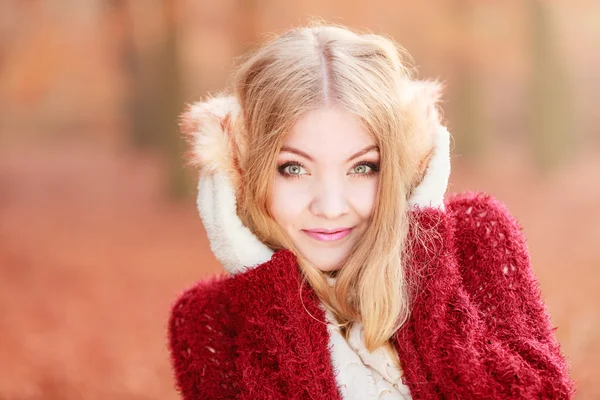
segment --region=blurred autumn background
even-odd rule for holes
[[[600,88],[600,7],[599,1],[410,1],[142,0],[0,0],[0,399],[176,399],[167,350],[166,327],[171,301],[194,281],[221,271],[210,251],[194,202],[194,171],[185,170],[176,119],[186,103],[225,86],[234,59],[270,32],[279,32],[315,17],[391,35],[412,54],[423,78],[442,79],[446,84],[443,106],[447,123],[455,139],[450,191],[484,190],[504,201],[523,226],[537,274],[562,347],[571,364],[579,399],[600,399],[600,147],[598,99]]]

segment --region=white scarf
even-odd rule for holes
[[[358,322],[354,323],[350,331],[347,341],[341,332],[335,317],[330,311],[326,310],[331,349],[330,350],[333,367],[337,375],[336,379],[341,391],[344,400],[412,400],[409,388],[403,384],[401,377],[402,373],[401,369],[397,366],[388,350],[383,346],[371,352],[366,348],[364,340],[364,332],[362,324]],[[329,284],[333,284],[335,280],[331,277],[327,277]]]

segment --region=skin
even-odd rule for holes
[[[282,227],[301,254],[322,271],[329,272],[340,268],[366,230],[375,205],[379,174],[379,153],[374,140],[364,129],[355,117],[338,108],[325,107],[309,112],[299,119],[289,133],[277,159],[277,168],[271,187],[269,207],[274,220]],[[324,229],[338,231],[343,228],[352,228],[346,236],[333,240],[335,233],[320,235],[320,239],[310,235],[306,230]]]

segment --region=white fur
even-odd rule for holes
[[[239,145],[240,138],[234,127],[235,122],[238,116],[240,109],[237,99],[233,96],[217,96],[204,101],[191,104],[182,116],[180,123],[181,130],[191,138],[191,162],[200,167],[202,171],[220,171],[235,175],[234,160],[234,141]],[[234,184],[239,183],[235,179]]]
[[[211,248],[215,256],[227,271],[233,274],[241,272],[270,260],[273,251],[257,239],[247,227],[243,225],[236,212],[236,200],[233,188],[224,172],[218,172],[201,174],[198,186],[197,206],[205,227]]]
[[[436,132],[433,154],[429,162],[426,173],[421,183],[416,187],[408,201],[410,207],[435,207],[444,209],[444,195],[447,188],[450,172],[450,135],[448,131],[445,127],[440,125]]]

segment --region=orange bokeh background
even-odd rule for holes
[[[165,335],[170,306],[179,293],[199,279],[222,271],[211,252],[195,205],[194,171],[184,169],[183,144],[177,131],[177,116],[186,103],[225,87],[235,59],[270,32],[279,32],[315,17],[392,36],[413,56],[422,78],[438,79],[446,83],[442,109],[453,137],[451,191],[483,190],[502,200],[522,224],[542,291],[578,388],[577,399],[600,399],[600,139],[597,94],[600,90],[600,3],[591,0],[566,2],[536,0],[492,2],[469,0],[416,2],[380,0],[363,1],[145,0],[32,1],[4,0],[0,7],[0,399],[176,399]]]

